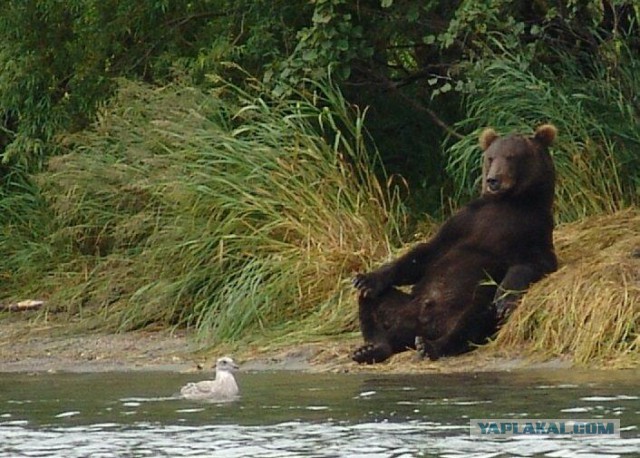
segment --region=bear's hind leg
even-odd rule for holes
[[[474,345],[484,344],[497,331],[495,312],[490,306],[484,306],[480,303],[459,314],[458,318],[450,317],[440,321],[433,313],[420,315],[423,328],[422,332],[418,332],[415,341],[415,347],[420,358],[426,357],[434,361],[443,356],[451,356],[461,354],[471,350]],[[425,324],[430,321],[435,322],[441,321],[442,325],[436,327],[441,332],[429,332],[425,334]]]
[[[359,320],[360,330],[366,343],[373,340],[381,333],[380,325],[376,317],[376,313],[382,301],[382,298],[373,298],[362,293],[358,297],[359,309]]]
[[[393,354],[406,349],[397,347],[406,340],[405,327],[396,323],[397,317],[401,310],[408,305],[411,299],[410,295],[399,290],[392,288],[383,295],[378,297],[373,297],[363,294],[359,295],[359,316],[360,328],[365,344],[353,352],[352,359],[357,362],[371,364],[381,362],[387,359]],[[414,333],[410,339],[413,340]]]

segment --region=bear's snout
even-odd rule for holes
[[[516,179],[510,171],[505,169],[505,167],[501,167],[496,163],[488,172],[484,181],[484,185],[483,194],[488,195],[500,196],[509,192],[515,185]]]
[[[497,178],[487,178],[486,182],[487,186],[487,190],[491,192],[498,192],[500,189],[501,185],[501,181]]]

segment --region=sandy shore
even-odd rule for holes
[[[0,372],[77,372],[159,370],[187,372],[211,367],[218,354],[211,352],[197,352],[185,331],[139,331],[113,334],[98,332],[81,334],[68,332],[63,325],[40,324],[13,316],[6,316],[0,320]],[[558,360],[539,362],[512,356],[498,356],[480,350],[461,356],[444,358],[436,362],[418,360],[412,352],[406,352],[395,356],[383,364],[361,366],[350,360],[350,352],[360,344],[360,339],[354,338],[333,342],[311,343],[275,349],[248,348],[232,355],[241,363],[243,370],[294,370],[320,372],[369,372],[392,373],[489,371],[503,371],[538,368],[566,368],[571,366],[567,361]]]

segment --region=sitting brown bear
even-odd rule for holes
[[[552,237],[554,224],[552,210],[555,180],[554,166],[548,148],[555,139],[557,131],[553,124],[539,126],[532,137],[513,134],[502,138],[492,129],[485,129],[480,136],[480,146],[484,152],[481,197],[467,205],[449,219],[429,242],[419,244],[397,259],[369,273],[358,274],[352,283],[359,291],[359,320],[365,344],[354,352],[353,359],[360,363],[382,362],[397,352],[416,347],[421,356],[435,359],[468,351],[471,344],[482,344],[493,334],[529,285],[557,269]],[[413,285],[410,293],[396,289],[403,285]]]

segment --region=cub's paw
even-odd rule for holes
[[[354,351],[352,355],[352,359],[359,364],[372,364],[384,361],[391,356],[391,352],[389,348],[383,345],[370,343],[367,343]]]

